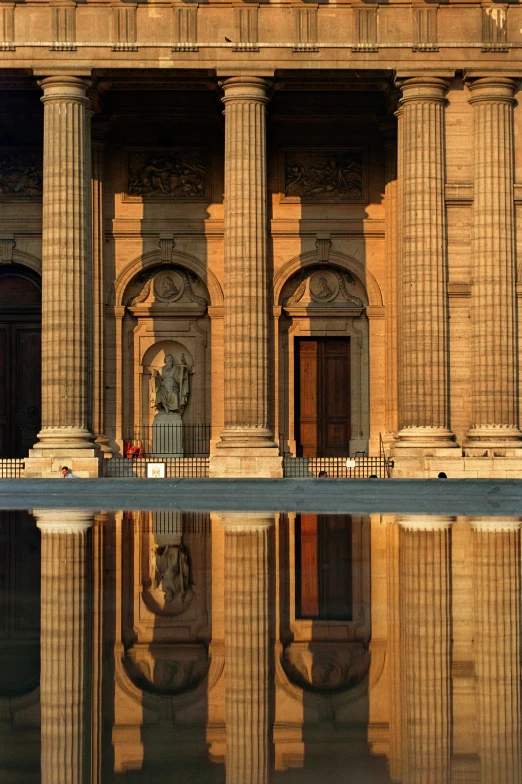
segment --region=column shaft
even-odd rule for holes
[[[96,436],[96,441],[104,451],[109,451],[107,438],[105,434],[105,375],[104,368],[105,322],[103,253],[104,244],[103,215],[104,152],[106,147],[103,142],[97,140],[92,143],[92,249],[93,271],[93,405],[92,419],[93,429]]]
[[[90,124],[86,113],[88,80],[72,77],[50,77],[42,80],[44,111],[43,229],[42,352],[42,427],[38,447],[80,448],[89,446],[91,441],[92,301],[90,142]]]
[[[450,518],[431,518],[409,520],[403,517],[400,521],[400,581],[402,716],[404,738],[402,767],[404,784],[438,784],[449,781],[450,767],[450,674],[451,618],[450,578]]]
[[[385,139],[386,158],[385,215],[386,251],[386,360],[385,364],[386,372],[386,432],[389,438],[398,430],[397,409],[397,279],[398,247],[397,225],[398,189],[397,177],[398,167],[398,150],[396,134],[396,126],[386,129],[388,138]]]
[[[226,122],[225,151],[225,304],[224,315],[225,375],[225,428],[222,435],[223,441],[246,443],[272,444],[272,434],[268,427],[268,321],[267,298],[267,211],[266,154],[266,108],[268,83],[261,78],[230,78],[223,84]]]
[[[447,274],[446,225],[444,197],[445,175],[444,112],[447,81],[436,77],[418,77],[405,80],[402,85],[401,156],[401,207],[402,211],[400,297],[401,304],[400,325],[400,360],[398,370],[399,396],[399,447],[455,447],[449,425],[448,382]]]
[[[518,368],[517,355],[514,191],[513,110],[515,102],[513,95],[518,80],[501,77],[475,79],[468,85],[471,93],[470,102],[474,108],[474,187],[472,260],[472,426],[468,432],[469,446],[519,445],[522,436],[518,426]]]
[[[226,784],[267,784],[269,773],[269,646],[270,638],[269,615],[269,530],[274,521],[272,517],[236,516],[228,515],[223,521],[225,529],[225,650],[226,676]]]
[[[520,683],[521,674],[520,657],[520,520],[475,518],[472,522],[474,530],[474,640],[476,652],[477,708],[479,731],[479,750],[482,784],[519,784],[522,774],[521,756]]]
[[[41,552],[41,756],[42,784],[83,784],[90,781],[91,759],[91,683],[92,675],[91,536],[92,514],[67,510],[63,511],[35,511],[42,537]]]

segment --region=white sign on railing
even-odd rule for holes
[[[348,468],[352,468],[356,466],[356,461],[357,460],[348,458],[345,463],[347,469]]]
[[[165,478],[165,470],[166,468],[165,463],[147,463],[147,478]]]

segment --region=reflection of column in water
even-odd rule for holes
[[[400,573],[399,582],[400,587],[402,712],[404,741],[403,748],[403,774],[400,780],[411,784],[442,784],[449,781],[450,765],[450,649],[451,638],[450,563],[451,517],[412,516],[397,518],[401,527],[399,542]]]
[[[92,552],[91,529],[94,519],[92,514],[78,510],[34,510],[41,536],[41,748],[42,784],[85,784],[90,782],[92,642],[91,638],[92,616],[91,583]]]
[[[481,762],[481,784],[519,784],[521,779],[520,706],[520,587],[520,518],[473,518],[471,522],[474,532],[474,637],[476,660],[479,736],[478,750]]]
[[[272,515],[228,514],[221,519],[225,530],[225,655],[226,681],[226,784],[263,784],[269,780],[269,696],[268,692],[269,660],[269,531],[274,522]]]

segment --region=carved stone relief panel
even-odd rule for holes
[[[2,149],[0,153],[0,200],[25,199],[32,198],[37,199],[41,198],[43,177],[42,172],[42,152],[30,150],[20,150]]]
[[[366,148],[287,148],[280,151],[280,184],[281,202],[346,203],[365,203],[367,199]]]
[[[299,271],[285,284],[282,294],[282,301],[285,308],[300,307],[308,309],[325,308],[346,308],[361,309],[366,305],[366,299],[362,287],[350,272],[328,265],[315,265]]]
[[[125,303],[128,307],[149,306],[168,305],[175,305],[175,309],[184,308],[191,305],[198,309],[206,308],[209,301],[209,296],[205,286],[198,277],[181,267],[170,266],[159,269],[147,270],[135,278],[126,293]]]
[[[149,148],[127,150],[125,168],[126,180],[124,200],[141,200],[169,201],[173,200],[204,201],[209,199],[209,171],[208,152],[203,148],[180,148],[162,149]]]

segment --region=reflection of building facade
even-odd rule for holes
[[[496,10],[479,4],[403,8],[403,4],[369,7],[265,4],[231,8],[213,2],[191,6],[132,4],[6,4],[1,10],[2,49],[0,151],[0,394],[0,457],[25,457],[34,446],[26,475],[51,475],[64,458],[78,476],[98,474],[100,453],[122,455],[126,443],[139,444],[154,425],[150,380],[170,353],[175,365],[187,359],[187,397],[180,415],[186,428],[208,426],[211,475],[281,476],[281,455],[345,457],[354,453],[379,454],[381,434],[399,475],[519,475],[522,455],[519,404],[516,226],[522,186],[518,48],[522,20],[516,3]]]
[[[41,685],[38,691],[37,625],[26,610],[39,596],[32,575],[17,580],[12,516],[2,515],[2,535],[6,543],[5,600],[14,609],[4,616],[0,652],[5,668],[0,690],[0,738],[8,753],[1,764],[10,771],[19,766],[23,782],[35,780],[41,748],[43,779],[84,782],[149,781],[166,767],[177,780],[224,781],[231,782],[310,781],[333,770],[374,782],[420,783],[453,781],[516,784],[521,776],[520,717],[520,519],[508,518],[379,517],[243,514],[200,515],[166,512],[90,516],[73,510],[63,512],[34,511],[41,537]],[[27,543],[36,524],[25,523]],[[31,567],[37,579],[38,560]]]

